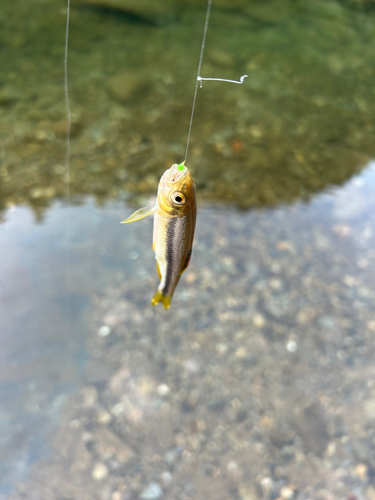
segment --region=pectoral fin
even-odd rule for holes
[[[139,209],[135,212],[129,217],[125,220],[120,223],[127,223],[136,221],[154,213],[156,209],[156,206],[152,207],[144,207]]]

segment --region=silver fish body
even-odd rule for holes
[[[182,274],[188,266],[191,258],[196,219],[196,193],[194,180],[186,166],[182,164],[175,164],[163,174],[159,183],[157,200],[155,206],[151,208],[147,207],[138,210],[124,222],[130,222],[135,221],[154,213],[153,246],[157,263],[157,269],[160,279],[159,287],[152,300],[152,305],[162,302],[165,308],[168,309],[175,289]]]

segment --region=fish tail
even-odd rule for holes
[[[151,302],[151,303],[154,307],[156,305],[160,302],[162,302],[165,309],[169,309],[172,297],[173,296],[164,296],[161,292],[160,290],[157,290]]]

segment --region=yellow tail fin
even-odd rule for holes
[[[165,309],[169,309],[172,297],[172,296],[163,296],[160,290],[157,290],[151,302],[152,305],[154,306],[158,304],[160,302],[162,302]]]

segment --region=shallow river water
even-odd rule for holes
[[[0,70],[0,345],[0,500],[149,500],[156,499],[255,500],[262,499],[373,500],[375,496],[375,156],[374,15],[370,2],[280,1],[276,2],[214,1],[202,75],[235,78],[246,72],[250,75],[244,86],[208,83],[199,92],[188,165],[197,181],[198,219],[192,260],[177,289],[170,310],[149,306],[157,286],[151,218],[123,227],[119,222],[155,195],[158,179],[165,169],[183,157],[205,11],[200,2],[116,2],[100,2],[102,7],[72,2],[69,69],[72,114],[71,201],[67,204],[66,127],[63,81],[64,24],[67,12],[64,2],[3,2],[0,8],[1,35]]]

